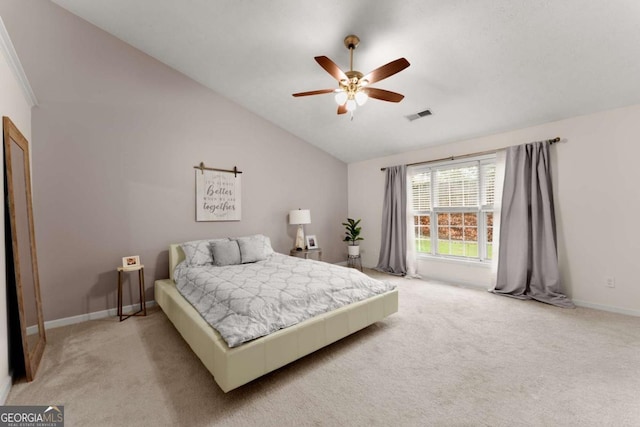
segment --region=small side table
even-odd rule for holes
[[[134,316],[146,316],[146,306],[144,282],[144,265],[128,268],[124,267],[117,267],[118,275],[118,302],[117,313],[120,321],[126,320],[128,318]],[[140,298],[140,310],[134,313],[123,315],[123,291],[122,280],[123,272],[131,272],[134,271],[138,271],[139,288]]]
[[[318,261],[322,261],[322,249],[320,248],[316,248],[312,249],[304,249],[299,251],[295,249],[290,250],[290,254],[291,256],[300,257],[304,257],[305,259],[309,259],[309,255],[312,254],[317,254]]]
[[[347,267],[356,268],[360,270],[362,273],[363,269],[361,259],[361,255],[357,254],[359,255],[348,255],[347,266]]]

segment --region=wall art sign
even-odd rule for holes
[[[241,176],[233,171],[228,172],[208,169],[204,168],[198,168],[195,171],[196,187],[196,221],[237,221],[241,220]]]

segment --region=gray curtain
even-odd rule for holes
[[[406,184],[406,165],[401,165],[386,168],[385,190],[382,223],[382,239],[380,253],[378,263],[375,269],[384,272],[397,275],[406,275],[407,271],[407,264],[406,260],[407,252],[407,231],[406,208],[407,201]]]
[[[507,149],[502,205],[497,276],[494,293],[522,299],[533,299],[557,306],[571,308],[575,306],[560,290],[560,277],[557,258],[556,227],[550,168],[549,143],[545,141],[511,147]]]

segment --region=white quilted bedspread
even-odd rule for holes
[[[265,260],[253,263],[220,267],[212,266],[188,266],[183,262],[176,267],[174,275],[178,290],[196,309],[210,325],[220,333],[230,347],[235,347],[243,343],[293,325],[315,316],[335,309],[394,289],[395,285],[370,278],[355,269],[274,253]]]

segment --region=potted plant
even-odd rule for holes
[[[349,256],[359,256],[359,247],[356,242],[364,240],[360,235],[361,231],[361,227],[358,226],[361,220],[362,219],[355,220],[351,218],[348,218],[346,223],[342,223],[346,230],[345,232],[345,236],[343,241],[350,242],[348,248],[348,252]]]

